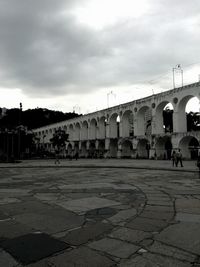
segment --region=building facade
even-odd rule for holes
[[[159,159],[170,158],[172,149],[176,149],[180,148],[184,158],[192,158],[200,144],[200,130],[188,131],[187,127],[186,106],[190,98],[197,97],[200,102],[200,82],[196,83],[157,94],[113,107],[88,114],[69,120],[49,125],[33,130],[38,139],[38,146],[43,146],[47,150],[53,150],[50,140],[56,130],[63,129],[69,134],[69,140],[66,145],[66,154],[70,155],[78,152],[80,157],[136,158],[157,158]],[[163,113],[164,109],[170,102],[173,108],[171,127],[169,130],[165,124],[164,126]]]

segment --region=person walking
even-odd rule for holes
[[[200,172],[200,154],[197,158],[197,164],[196,164],[199,170],[199,174]]]
[[[55,165],[58,164],[59,166],[60,162],[59,157],[60,152],[58,148],[56,148],[55,151]]]
[[[182,160],[182,154],[180,149],[179,148],[176,154],[176,167],[178,167],[178,163],[180,162],[181,167],[183,167]]]
[[[79,156],[78,152],[76,152],[75,155],[75,159],[78,160]]]
[[[174,167],[176,163],[177,159],[175,150],[174,149],[171,156],[172,162],[172,166]]]

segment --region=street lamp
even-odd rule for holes
[[[109,91],[111,92],[107,93],[107,106],[109,109],[109,98],[112,94],[116,99],[116,94],[113,93],[113,91]]]
[[[175,73],[179,72],[181,74],[181,78],[182,86],[183,88],[183,71],[180,64],[177,64],[173,69],[172,67],[173,79],[173,87],[175,90]]]
[[[20,102],[19,116],[19,120],[18,135],[18,158],[20,159],[21,150],[20,152],[21,148],[21,135],[20,137],[21,125],[20,127],[21,123],[21,119],[22,107],[22,103]]]

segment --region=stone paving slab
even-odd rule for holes
[[[145,209],[142,213],[141,216],[142,217],[153,219],[155,219],[169,221],[173,218],[174,214],[175,213],[166,212],[162,211],[160,212],[156,211],[152,212],[154,211],[149,211]]]
[[[68,210],[78,213],[85,212],[94,209],[106,207],[109,207],[122,204],[119,202],[113,201],[108,199],[95,197],[92,197],[88,198],[84,198],[76,200],[72,200],[64,202],[60,202],[59,205]]]
[[[27,226],[23,224],[17,222],[13,220],[7,220],[5,221],[0,221],[0,243],[3,240],[13,238],[36,231],[37,230],[31,227],[32,226]]]
[[[200,214],[183,213],[182,213],[179,212],[177,213],[176,214],[175,220],[177,221],[188,222],[199,223],[200,225]]]
[[[113,231],[108,235],[113,238],[118,239],[132,243],[139,243],[143,240],[147,238],[151,238],[152,236],[152,234],[148,233],[143,231],[130,229],[125,227],[122,227],[118,229]]]
[[[15,216],[15,220],[20,223],[27,225],[44,232],[50,234],[67,230],[72,229],[76,227],[78,227],[82,225],[84,221],[84,217],[76,216],[75,214],[65,215],[61,215],[58,217],[52,215],[51,213],[47,214],[27,213],[26,214],[22,214],[18,215]]]
[[[134,208],[130,209],[129,209],[118,212],[117,214],[109,218],[108,217],[108,221],[109,221],[114,224],[118,224],[118,223],[126,221],[126,220],[131,218],[135,216],[137,214],[137,210]]]
[[[131,255],[135,253],[140,247],[129,243],[120,241],[120,240],[108,238],[105,238],[103,239],[89,243],[88,246],[93,249],[97,250],[102,251],[116,257],[121,258],[127,258]]]
[[[154,206],[150,205],[147,204],[145,207],[145,211],[149,211],[156,212],[161,213],[159,212],[169,213],[173,213],[174,211],[174,210],[173,206],[166,206],[152,205]]]
[[[170,226],[165,229],[159,234],[155,236],[155,239],[169,245],[174,246],[178,248],[195,254],[200,255],[200,224],[198,223],[181,222],[181,223],[176,224]]]
[[[51,267],[49,266],[56,267],[112,267],[116,266],[114,262],[112,260],[105,256],[103,256],[97,252],[85,247],[79,247],[81,248],[71,250],[71,251],[66,252],[53,257],[51,257],[33,264],[27,265],[27,267]]]
[[[99,223],[92,223],[88,224],[85,226],[74,230],[69,232],[61,239],[69,244],[78,246],[79,245],[86,243],[91,240],[95,239],[101,235],[111,231],[113,227],[113,226],[107,223],[97,222]]]
[[[192,264],[183,262],[169,257],[164,257],[164,256],[147,253],[142,256],[138,256],[129,260],[120,261],[122,262],[117,266],[120,267],[192,267]]]
[[[0,266],[3,267],[17,267],[18,263],[11,255],[4,251],[0,250]]]
[[[189,253],[183,250],[177,248],[173,246],[169,246],[159,242],[155,241],[152,246],[150,246],[148,250],[153,253],[160,254],[166,256],[172,257],[175,259],[176,259],[189,262],[194,262],[197,258],[198,257],[193,254]]]
[[[137,217],[138,218],[134,219],[126,224],[125,226],[129,228],[150,232],[154,232],[159,231],[167,226],[167,223],[162,220],[156,220],[147,218]]]
[[[200,216],[200,200],[196,199],[177,199],[175,203],[176,204],[176,208],[177,212],[188,213],[192,213],[199,214]]]
[[[11,239],[6,240],[1,243],[0,246],[4,249],[10,254],[18,261],[24,265],[34,262],[49,256],[57,252],[67,249],[69,246],[65,243],[61,241],[55,239],[43,233],[32,233],[22,236],[21,236]]]

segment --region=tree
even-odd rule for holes
[[[63,130],[60,129],[58,130],[54,133],[52,138],[50,140],[55,150],[59,151],[59,152],[65,148],[65,145],[68,140],[69,135]]]
[[[7,109],[6,112],[5,116],[1,117],[1,108],[0,111],[0,129],[12,129],[20,125],[20,124],[25,126],[29,129],[32,129],[55,123],[66,120],[74,118],[79,116],[78,114],[74,113],[65,113],[58,111],[50,110],[43,108],[29,109],[24,111],[20,109],[16,108],[12,108],[14,109]]]

